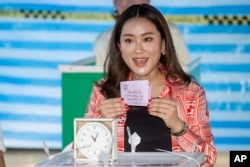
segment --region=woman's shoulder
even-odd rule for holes
[[[168,78],[167,80],[167,84],[173,89],[177,91],[191,91],[196,92],[205,90],[203,88],[197,81],[193,80],[192,80],[188,83],[183,82],[180,78],[176,77],[177,78],[172,79],[174,78]]]
[[[105,76],[101,78],[95,82],[97,85],[101,85],[104,84],[107,79],[107,76]]]
[[[204,91],[204,88],[197,82],[192,80],[185,88],[188,90],[197,91]]]
[[[93,89],[95,91],[100,91],[102,86],[106,80],[106,77],[102,77],[104,78],[101,78],[98,80],[94,82]]]
[[[197,97],[202,94],[205,94],[205,90],[204,89],[200,84],[195,81],[192,81],[188,84],[184,84],[186,85],[172,87],[172,94],[174,97],[183,96],[188,96],[189,98],[196,97]]]

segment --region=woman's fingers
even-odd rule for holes
[[[125,113],[128,109],[128,105],[124,103],[123,104],[123,99],[121,98],[114,98],[110,99],[107,99],[101,102],[100,106],[99,106],[102,117],[116,117]]]
[[[159,99],[154,99],[150,100],[149,106],[148,107],[149,111],[152,111],[164,114],[170,113],[170,111],[171,111],[175,112],[176,110],[176,105],[175,101],[169,100],[170,99],[165,99],[161,98],[163,99],[157,98]]]
[[[154,99],[150,100],[148,107],[148,111],[150,115],[156,116],[162,119],[169,128],[172,128],[177,120],[179,120],[179,118],[177,110],[175,101],[169,99],[159,98],[158,99]]]

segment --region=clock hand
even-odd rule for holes
[[[96,140],[99,134],[99,131],[95,136],[94,138],[91,134],[91,137],[94,142],[96,142]]]
[[[91,137],[94,143],[96,141],[96,137],[95,139],[91,134]]]
[[[94,139],[95,139],[96,142],[97,137],[99,134],[99,132],[98,132],[95,137]]]
[[[75,149],[82,149],[87,148],[92,146],[92,144],[87,144],[89,145],[85,145],[77,148]]]

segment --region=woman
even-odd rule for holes
[[[118,151],[130,151],[128,145],[128,136],[125,129],[128,126],[142,137],[142,146],[138,151],[157,151],[157,147],[177,152],[191,152],[194,144],[197,144],[196,151],[205,153],[205,162],[204,166],[214,166],[216,159],[216,152],[210,127],[209,114],[204,89],[188,75],[183,70],[177,58],[168,26],[163,16],[158,10],[151,6],[146,4],[132,6],[125,10],[118,19],[114,27],[111,38],[109,52],[105,62],[104,69],[106,76],[94,85],[85,117],[96,118],[118,118]],[[120,96],[120,81],[148,80],[152,87],[152,96],[147,107],[142,107],[128,106]]]

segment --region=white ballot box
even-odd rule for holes
[[[118,158],[117,160],[113,162],[109,162],[108,167],[142,167],[140,166],[146,167],[144,166],[151,167],[149,166],[158,167],[197,167],[204,163],[204,155],[205,154],[193,152],[195,153],[183,152],[179,153],[169,152],[137,152],[133,153],[129,152],[123,152],[125,153],[120,153],[118,154]],[[67,151],[69,152],[64,152],[56,154],[52,156],[48,157],[48,159],[42,161],[36,164],[35,167],[100,167],[104,166],[103,162],[76,162],[74,159],[74,151]]]

